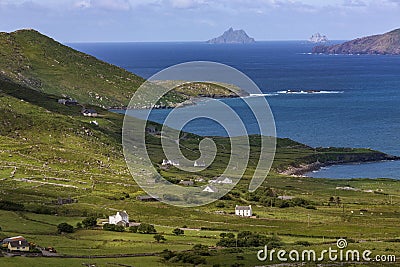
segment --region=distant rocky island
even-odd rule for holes
[[[325,43],[329,42],[329,40],[326,35],[322,35],[319,33],[315,33],[317,34],[313,34],[309,39],[309,42],[314,43]]]
[[[232,27],[226,31],[220,36],[207,41],[207,43],[212,44],[242,44],[255,43],[255,39],[248,36],[246,32],[243,30],[234,30]]]
[[[364,54],[387,55],[400,55],[400,29],[398,29],[384,34],[376,35],[360,38],[340,44],[331,46],[317,46],[313,49],[312,53],[335,54]]]

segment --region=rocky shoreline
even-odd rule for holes
[[[304,177],[305,174],[311,172],[320,170],[323,167],[346,164],[368,163],[371,162],[381,162],[385,161],[400,160],[400,157],[389,155],[383,153],[381,154],[377,154],[375,158],[364,159],[356,160],[343,161],[343,160],[339,161],[335,161],[321,162],[318,161],[306,164],[306,163],[302,164],[298,166],[290,166],[285,170],[278,173],[280,174],[294,176],[299,176]]]

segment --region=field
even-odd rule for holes
[[[385,179],[362,179],[342,180],[316,179],[283,175],[281,171],[316,162],[347,162],[379,159],[386,156],[382,153],[367,149],[329,148],[313,148],[288,139],[278,139],[276,156],[270,174],[260,188],[251,194],[247,189],[252,175],[259,160],[259,147],[261,136],[250,136],[251,152],[249,163],[243,178],[232,191],[215,203],[195,208],[181,208],[158,202],[141,202],[136,197],[145,194],[129,173],[122,153],[121,138],[122,116],[97,107],[100,114],[95,125],[90,118],[82,117],[79,106],[65,106],[57,103],[57,96],[45,94],[8,81],[0,81],[0,193],[0,238],[21,235],[41,247],[54,247],[60,257],[49,258],[19,257],[0,257],[0,266],[82,266],[89,263],[96,266],[192,266],[196,264],[204,266],[257,266],[270,263],[257,261],[257,253],[263,246],[229,247],[217,246],[221,233],[231,233],[239,240],[238,235],[248,230],[252,235],[251,239],[268,238],[275,241],[274,246],[287,250],[295,249],[313,249],[320,251],[330,246],[335,247],[337,238],[345,238],[349,243],[349,248],[368,249],[375,255],[395,255],[399,258],[400,240],[400,181]],[[158,243],[151,234],[105,231],[100,228],[76,229],[73,233],[57,234],[57,227],[61,222],[75,226],[87,217],[94,216],[100,220],[114,214],[120,210],[126,210],[132,221],[151,224],[167,239]],[[154,167],[170,181],[178,182],[182,179],[195,179],[193,175],[174,168],[161,168],[160,163],[165,157],[160,147],[160,135],[146,134],[146,144]],[[212,136],[218,150],[216,160],[211,166],[197,175],[206,181],[221,174],[229,159],[229,139]],[[180,143],[184,155],[194,160],[199,156],[198,145],[202,138],[195,135],[183,133]],[[234,215],[235,205],[252,205],[255,217],[243,218]],[[136,177],[149,178],[148,166],[136,164],[133,172]],[[71,198],[75,201],[70,204],[57,205],[59,199]],[[185,234],[177,237],[171,233],[176,228],[182,228]],[[290,196],[294,200],[280,200],[277,196]],[[167,260],[165,249],[176,256]],[[181,256],[188,261],[177,260]],[[199,261],[190,263],[189,259]]]

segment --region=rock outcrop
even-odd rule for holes
[[[220,36],[207,41],[207,43],[214,44],[242,44],[253,43],[255,42],[254,38],[249,37],[245,31],[243,30],[235,30],[231,28],[226,31]]]

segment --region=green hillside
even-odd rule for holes
[[[0,249],[0,266],[89,266],[159,266],[193,266],[193,264],[180,262],[177,256],[168,260],[161,253],[167,249],[187,258],[206,262],[201,266],[235,266],[238,262],[245,266],[260,265],[255,256],[259,248],[254,246],[235,249],[216,246],[222,233],[228,232],[236,236],[245,229],[255,234],[264,235],[279,241],[278,245],[286,249],[311,247],[317,249],[335,242],[337,237],[346,237],[353,242],[350,246],[362,249],[374,248],[375,253],[397,253],[400,249],[398,231],[399,220],[398,205],[400,198],[399,181],[384,179],[371,180],[365,179],[339,180],[305,178],[282,174],[284,170],[294,173],[315,162],[323,164],[384,159],[388,155],[368,149],[332,148],[313,148],[288,139],[278,139],[273,169],[261,187],[253,193],[248,192],[248,185],[259,157],[260,136],[250,136],[251,152],[249,164],[244,177],[234,189],[217,202],[193,209],[175,207],[159,202],[143,202],[135,198],[146,194],[137,185],[128,170],[122,153],[121,136],[123,116],[98,107],[99,118],[88,118],[81,114],[81,106],[66,106],[57,103],[61,89],[67,82],[72,84],[74,75],[58,83],[55,77],[62,78],[63,69],[59,69],[60,76],[55,76],[48,64],[38,53],[28,60],[20,50],[3,45],[2,57],[9,60],[0,62],[2,77],[0,81],[0,238],[21,235],[41,247],[55,247],[63,257],[1,257],[6,252]],[[212,137],[218,149],[217,157],[211,167],[195,175],[173,168],[161,168],[160,163],[164,157],[158,134],[146,134],[146,142],[152,162],[162,175],[174,183],[184,180],[202,178],[206,181],[218,175],[228,163],[230,142],[226,137]],[[132,221],[154,224],[157,231],[165,236],[166,241],[156,242],[152,235],[132,233],[127,229],[120,233],[104,231],[100,228],[80,229],[77,224],[90,215],[104,221],[118,210],[127,210]],[[202,137],[192,134],[183,133],[179,143],[183,154],[194,160],[199,157],[198,145]],[[242,218],[233,215],[236,205],[252,205],[256,216],[252,218]],[[195,85],[195,95],[216,96],[223,91],[210,91],[208,84]],[[68,223],[76,227],[73,234],[57,234],[57,226],[61,223]],[[99,99],[83,98],[82,91],[76,90],[76,95],[68,94],[84,103],[102,105]],[[1,41],[23,38],[18,34],[38,36],[34,31],[24,31],[0,37]],[[148,166],[137,164],[133,174],[138,177],[149,177]],[[101,64],[121,73],[127,72],[77,52],[70,52],[80,54],[83,58]],[[199,255],[195,254],[197,243],[212,248]],[[183,87],[170,96],[189,97]],[[60,205],[56,204],[58,199],[72,198],[74,203]],[[184,228],[184,236],[173,235],[172,230],[179,227]],[[26,73],[40,76],[42,80],[29,78]],[[281,195],[294,197],[294,200],[280,200]],[[55,86],[43,86],[45,78]],[[348,186],[355,191],[339,190]],[[19,54],[12,61],[11,53]],[[27,51],[35,46],[25,45]],[[74,65],[71,61],[66,68]],[[61,49],[70,49],[60,45]]]
[[[10,33],[0,32],[0,79],[12,81],[40,91],[61,97],[71,97],[84,104],[90,104],[106,108],[127,106],[131,97],[138,87],[143,83],[144,79],[123,69],[97,59],[92,56],[79,52],[52,39],[34,30],[20,30]],[[231,97],[236,96],[228,90],[220,86],[195,85],[191,87],[180,87],[176,92],[170,92],[158,103],[163,106],[174,106],[193,97],[201,96],[222,97]]]
[[[379,156],[383,153],[361,149],[314,149],[288,139],[279,139],[273,171],[262,186],[254,193],[248,193],[247,188],[252,171],[257,162],[259,137],[251,136],[252,152],[248,171],[240,183],[224,199],[197,209],[178,208],[158,202],[141,202],[135,197],[145,194],[136,184],[128,171],[122,154],[121,141],[122,116],[99,109],[98,126],[91,123],[92,119],[81,116],[79,106],[65,106],[57,103],[57,96],[47,94],[13,83],[0,81],[0,238],[22,235],[42,247],[53,246],[66,258],[55,258],[5,257],[0,259],[0,267],[3,263],[9,266],[79,266],[92,262],[98,266],[106,266],[111,262],[132,266],[182,266],[161,258],[158,253],[166,249],[185,253],[196,244],[212,247],[216,245],[222,232],[230,232],[236,234],[244,229],[257,233],[270,236],[278,235],[285,249],[300,247],[295,242],[300,240],[309,242],[317,249],[329,242],[335,242],[335,237],[341,236],[364,241],[356,246],[366,249],[373,244],[377,253],[387,253],[387,247],[398,248],[397,243],[390,243],[392,239],[397,237],[399,217],[396,206],[400,198],[398,181],[388,180],[332,180],[292,177],[275,173],[290,166],[297,166],[319,160],[330,160],[370,155]],[[77,229],[71,234],[57,235],[57,225],[64,222],[75,225],[90,214],[103,220],[118,210],[127,210],[132,220],[155,224],[157,231],[163,233],[167,240],[159,243],[154,240],[152,235],[125,232],[116,233],[95,229]],[[253,247],[236,250],[225,249],[211,250],[209,256],[202,256],[208,265],[232,266],[239,259],[249,267],[258,264],[254,254],[259,249]],[[229,158],[226,149],[230,146],[227,138],[214,138],[219,151],[215,166],[199,174],[207,179],[213,178]],[[163,157],[158,136],[148,135],[147,142],[154,164],[158,165]],[[183,152],[190,158],[198,157],[197,145],[201,137],[189,134],[180,142],[183,148],[193,148]],[[253,205],[258,218],[239,218],[230,214],[238,204]],[[188,178],[186,173],[172,168],[161,172],[168,178],[177,181]],[[275,195],[291,195],[297,197],[303,206],[271,197],[271,192]],[[370,209],[375,215],[350,215],[350,210]],[[78,201],[72,204],[60,205],[55,204],[58,198],[69,198]],[[183,236],[176,236],[171,233],[175,227],[187,227]],[[348,186],[361,189],[354,192],[338,191],[337,186]],[[346,207],[329,202],[332,196],[339,196]],[[118,254],[146,253],[151,256],[136,256],[121,258]],[[148,166],[137,166],[136,175],[147,175],[144,171]],[[87,256],[106,256],[114,259],[78,259]],[[368,190],[382,190],[375,193],[364,193]],[[310,227],[304,227],[311,215]],[[392,202],[387,200],[390,193]],[[379,231],[384,226],[385,232]]]

